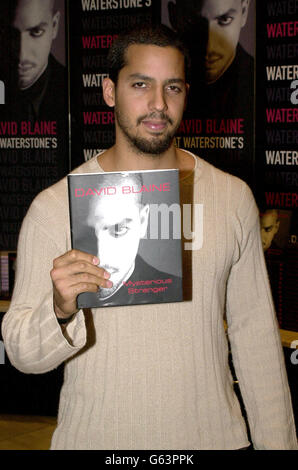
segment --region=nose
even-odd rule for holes
[[[215,21],[209,21],[208,28],[207,55],[221,55],[224,49],[230,50],[232,46],[231,42],[226,34],[223,30],[223,28],[218,25]]]
[[[111,256],[111,250],[109,250],[109,246],[105,236],[103,232],[99,232],[98,234],[97,232],[97,255],[100,261],[100,266],[107,268],[109,265],[108,261]]]
[[[218,37],[217,39],[218,34],[215,27],[209,22],[208,29],[207,51],[207,55],[211,53],[215,48],[215,46],[218,40]]]
[[[100,234],[98,233],[96,234],[97,238],[97,255],[100,261],[100,265],[102,265],[104,260],[101,258],[104,258],[100,255],[102,255],[102,244],[100,240]]]
[[[164,88],[161,86],[157,86],[152,89],[152,92],[150,98],[150,104],[149,102],[150,109],[155,110],[160,112],[164,112],[168,108]]]
[[[21,64],[25,62],[28,60],[29,44],[30,40],[25,33],[20,35],[19,54],[19,63]]]
[[[263,244],[265,244],[267,241],[267,236],[265,231],[263,230],[265,229],[261,229],[261,239]]]

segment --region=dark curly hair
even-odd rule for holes
[[[173,47],[179,50],[183,54],[185,63],[185,73],[187,83],[190,77],[190,56],[188,50],[183,42],[177,34],[165,25],[160,25],[156,26],[140,26],[128,32],[121,33],[113,43],[109,51],[107,59],[108,70],[109,76],[116,85],[117,83],[119,71],[126,65],[126,51],[130,45],[153,45],[161,47]]]

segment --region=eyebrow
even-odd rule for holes
[[[42,22],[34,26],[27,28],[26,31],[30,31],[36,29],[42,28],[48,26],[48,22]]]
[[[109,224],[103,223],[102,225],[106,227],[110,227],[112,226],[119,225],[127,223],[128,224],[134,221],[133,220],[132,218],[125,218],[116,222],[110,223]],[[98,221],[98,220],[102,219],[102,216],[100,215],[96,215],[95,214],[94,219]]]
[[[130,75],[129,76],[128,78],[129,80],[136,79],[152,82],[156,80],[152,77],[138,73],[134,73]],[[185,80],[181,78],[170,78],[165,81],[166,84],[177,83],[185,84]]]
[[[111,224],[111,226],[116,225],[128,224],[132,222],[134,220],[130,218],[125,218],[121,220],[120,221],[113,224]]]
[[[232,8],[227,11],[223,13],[216,16],[216,19],[218,19],[225,16],[231,15],[237,13],[237,10],[233,8]]]

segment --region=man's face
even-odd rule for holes
[[[48,58],[53,40],[56,36],[58,31],[59,17],[59,11],[54,16],[52,11],[53,0],[19,0],[16,8],[14,20],[12,25],[18,35],[18,45],[17,49],[18,59],[18,81],[20,89],[25,89],[33,85],[41,75],[45,69],[48,63]]]
[[[269,211],[264,213],[261,217],[261,236],[263,248],[264,251],[268,250],[271,245],[271,244],[276,233],[278,232],[280,223],[278,219],[278,215],[276,211]]]
[[[170,147],[183,115],[186,97],[186,88],[184,66],[184,57],[177,49],[170,47],[162,47],[147,45],[130,45],[126,54],[126,64],[120,71],[116,88],[114,90],[114,98],[117,136],[139,153],[154,155],[160,155]]]
[[[176,5],[176,18],[177,29],[185,29],[187,24],[195,25],[196,20],[199,28],[202,23],[202,18],[208,26],[208,36],[206,53],[205,58],[205,78],[207,83],[212,83],[218,80],[230,66],[234,59],[241,30],[246,22],[249,4],[249,0],[203,0],[199,2],[194,0],[177,0]]]
[[[103,195],[93,202],[93,206],[91,212],[92,224],[95,229],[95,233],[97,240],[97,254],[100,260],[100,266],[107,270],[111,275],[110,279],[113,283],[112,288],[102,288],[99,292],[99,297],[104,299],[114,294],[128,277],[133,270],[135,258],[138,251],[140,239],[146,234],[148,218],[149,207],[140,205],[136,196],[130,194],[120,197],[123,186],[136,186],[136,183],[125,178],[125,182],[117,187],[117,193],[113,195]]]

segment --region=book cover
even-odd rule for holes
[[[148,170],[144,171],[109,172],[90,174],[68,174],[68,185],[72,248],[98,256],[101,266],[111,274],[110,280],[114,283],[111,288],[101,288],[95,293],[84,292],[77,297],[78,308],[94,308],[112,306],[183,301],[182,284],[181,219],[180,207],[179,176],[178,170]]]

